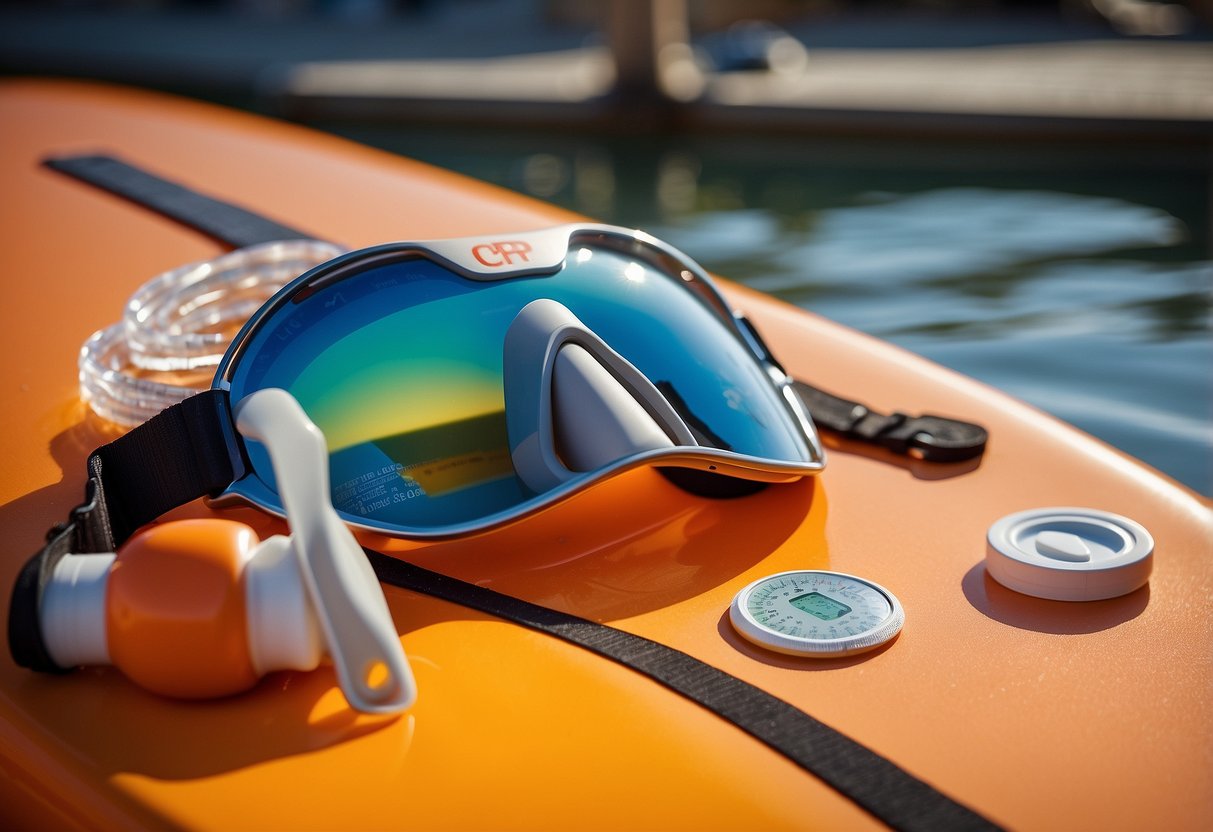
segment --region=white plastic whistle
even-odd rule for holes
[[[271,670],[314,670],[326,652],[332,658],[343,694],[354,709],[370,713],[394,713],[410,707],[416,696],[415,683],[378,582],[360,546],[331,506],[325,437],[288,392],[269,388],[246,397],[235,408],[237,427],[244,436],[262,443],[268,450],[292,534],[260,541],[250,527],[230,520],[198,519],[159,524],[137,534],[115,554],[67,555],[58,562],[40,605],[40,621],[48,653],[60,667],[113,664],[138,684],[160,694],[188,698],[221,696],[245,691]]]

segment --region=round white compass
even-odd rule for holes
[[[880,585],[848,574],[815,570],[801,570],[779,573],[753,582],[738,593],[730,609],[730,620],[741,636],[762,647],[790,655],[817,657],[840,657],[868,651],[886,643],[899,633],[904,623],[904,611],[896,597]]]

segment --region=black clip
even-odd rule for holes
[[[883,425],[873,434],[861,429],[848,434],[874,443],[898,453],[911,455],[931,462],[954,462],[967,460],[982,455],[988,438],[988,432],[980,425],[929,414],[912,416],[898,412],[886,417],[869,412],[869,416],[884,421]],[[866,418],[857,427],[866,427],[869,422]]]
[[[932,462],[959,462],[979,456],[984,452],[988,437],[987,431],[979,425],[945,417],[927,414],[912,416],[899,412],[889,415],[880,414],[863,405],[834,395],[796,380],[793,386],[804,402],[814,420],[820,427],[834,431],[845,437],[877,445],[898,453],[910,455]]]

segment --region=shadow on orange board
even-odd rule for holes
[[[595,487],[540,515],[472,539],[437,542],[391,541],[407,559],[514,595],[598,620],[625,618],[672,605],[728,583],[793,538],[825,564],[825,498],[815,479],[773,487],[735,500],[704,499],[682,491],[653,470],[638,469]],[[275,673],[246,694],[199,703],[170,700],[142,691],[112,668],[90,668],[62,677],[34,674],[6,662],[0,664],[0,685],[31,731],[52,737],[71,737],[72,755],[102,775],[131,772],[163,780],[185,780],[211,776],[376,735],[373,743],[406,754],[414,719],[364,716],[348,709],[328,666],[311,673]],[[12,532],[14,545],[31,554],[40,546],[45,530],[81,501],[86,455],[120,432],[88,414],[50,440],[49,453],[65,473],[60,481],[0,506],[0,524]],[[397,629],[405,637],[443,623],[483,622],[487,616],[455,605],[388,591]],[[261,537],[286,531],[282,521],[252,509],[233,509],[223,515],[249,523]],[[171,512],[165,519],[213,514],[201,499]],[[137,737],[156,737],[156,742],[131,741]]]
[[[1105,600],[1076,602],[1041,599],[1010,590],[997,582],[988,574],[983,561],[976,564],[965,575],[962,581],[962,591],[971,605],[991,619],[1016,628],[1057,635],[1073,635],[1094,633],[1112,628],[1138,617],[1147,607],[1150,597],[1149,584],[1120,597]]]
[[[415,543],[379,537],[364,540],[364,545],[423,567],[555,609],[600,622],[625,619],[671,606],[726,584],[796,537],[803,549],[824,556],[826,506],[820,483],[814,478],[769,487],[757,494],[726,500],[703,498],[685,493],[651,469],[637,469],[593,487],[546,512],[504,528],[470,538],[437,542],[418,547]]]
[[[838,453],[858,456],[902,469],[911,474],[915,479],[927,481],[943,480],[966,475],[979,470],[985,454],[970,459],[953,462],[928,461],[909,454],[900,454],[884,448],[851,440],[844,439],[830,431],[824,429],[821,433],[822,442],[830,453]]]
[[[853,666],[873,659],[882,654],[898,641],[898,635],[876,648],[854,655],[839,657],[811,657],[786,655],[751,644],[740,636],[730,620],[730,614],[727,610],[718,620],[717,631],[722,640],[738,651],[766,665],[793,671],[811,672],[826,671]]]
[[[331,667],[325,666],[310,673],[273,673],[247,693],[203,702],[171,699],[143,691],[112,668],[86,668],[64,677],[35,674],[5,663],[3,675],[22,674],[20,678],[4,681],[15,704],[38,725],[53,728],[56,737],[70,738],[74,756],[107,774],[133,772],[164,780],[187,780],[229,772],[274,759],[305,754],[382,731],[391,732],[390,742],[406,754],[412,731],[411,715],[373,716],[351,710],[343,698]]]

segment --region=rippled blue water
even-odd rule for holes
[[[572,208],[604,221],[645,228],[686,251],[710,269],[897,344],[1012,393],[1136,456],[1201,492],[1213,496],[1213,265],[1209,147],[1163,143],[965,143],[677,137],[588,141],[583,137],[464,131],[346,131],[355,137]]]

